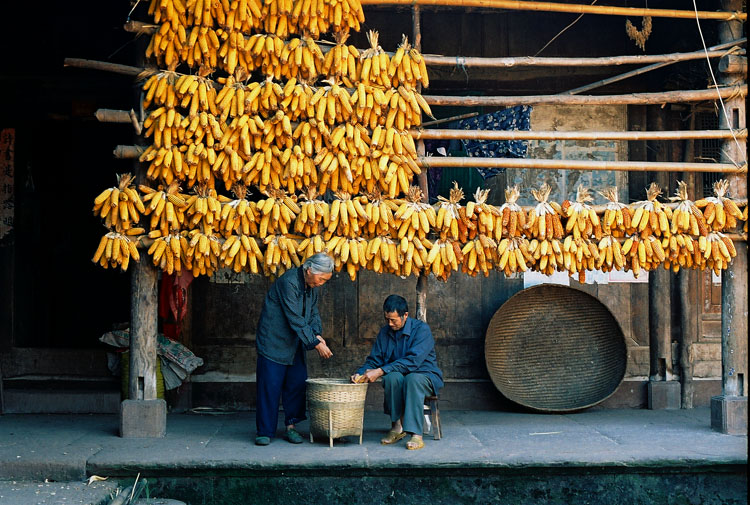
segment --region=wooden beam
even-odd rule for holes
[[[551,141],[574,140],[625,140],[629,141],[644,140],[671,140],[694,139],[732,139],[732,133],[727,130],[702,130],[648,131],[544,131],[522,130],[503,131],[487,130],[439,129],[420,129],[408,131],[415,140],[426,139],[439,139],[496,140],[546,140]],[[747,129],[734,131],[735,136],[739,139],[746,139],[748,134]]]
[[[64,66],[68,67],[85,68],[99,70],[126,75],[137,76],[146,69],[143,68],[93,60],[74,58],[64,58]]]
[[[551,160],[547,159],[508,158],[455,157],[429,156],[431,157],[419,157],[417,161],[418,166],[429,168],[440,167],[471,167],[494,168],[516,168],[554,170],[587,170],[600,171],[604,170],[621,171],[655,171],[678,172],[715,172],[729,174],[736,174],[741,170],[730,163],[690,163],[668,162],[626,161]],[[743,168],[747,170],[747,164]]]
[[[622,7],[586,4],[574,4],[513,0],[359,0],[362,5],[388,6],[392,5],[413,6],[435,6],[469,8],[501,9],[543,12],[553,12],[641,17],[645,16],[682,19],[697,19],[728,20],[747,20],[746,12],[725,12],[661,9]]]
[[[725,86],[714,89],[622,94],[624,95],[555,95],[501,96],[452,96],[422,95],[430,106],[462,106],[466,107],[481,106],[550,105],[639,105],[711,101],[716,100],[718,96],[725,98],[733,96],[745,97],[747,93],[747,84],[735,86]]]

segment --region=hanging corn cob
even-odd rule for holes
[[[579,185],[576,194],[576,201],[572,203],[566,199],[561,206],[564,215],[567,219],[565,229],[566,233],[572,233],[573,239],[590,238],[593,234],[597,241],[602,238],[602,231],[599,218],[594,209],[587,203],[594,200],[590,193],[589,189]]]
[[[218,263],[221,252],[221,243],[218,237],[214,235],[210,229],[193,229],[188,232],[189,241],[187,250],[184,258],[186,263],[190,263],[193,275],[195,276],[204,275],[212,275],[214,271],[218,269]]]
[[[459,267],[457,252],[454,243],[460,252],[461,250],[460,245],[456,241],[449,238],[440,238],[432,242],[425,263],[425,270],[429,269],[435,276],[438,280],[446,281],[452,271],[457,271]]]
[[[621,250],[624,260],[625,270],[632,270],[635,277],[637,278],[641,270],[650,271],[658,267],[665,260],[666,255],[660,239],[652,235],[633,234],[624,241]]]
[[[396,221],[394,214],[399,208],[399,204],[394,200],[384,198],[379,188],[376,187],[372,192],[366,194],[367,202],[364,208],[365,213],[368,217],[366,225],[367,234],[371,237],[379,235],[389,236],[397,234]]]
[[[326,243],[326,248],[334,259],[334,264],[336,271],[346,270],[351,280],[355,280],[360,267],[365,268],[367,264],[367,250],[368,241],[359,237],[354,238],[350,238],[342,236],[334,236]]]
[[[300,197],[303,201],[299,202],[300,212],[296,218],[294,226],[294,231],[306,237],[311,237],[316,235],[320,235],[329,223],[329,204],[318,198],[318,191],[313,187],[308,187]]]
[[[143,202],[138,193],[132,185],[134,178],[131,173],[117,175],[118,185],[104,190],[95,198],[93,210],[94,215],[105,219],[105,227],[124,231],[128,230],[140,221],[140,215],[146,212]]]
[[[402,40],[389,64],[387,72],[390,82],[394,88],[400,85],[404,85],[410,88],[416,88],[417,85],[421,85],[425,88],[429,86],[429,80],[427,73],[426,65],[422,56],[416,48],[410,45],[406,36],[402,34]]]
[[[713,187],[715,195],[695,202],[696,206],[703,209],[703,215],[711,231],[724,231],[733,230],[737,225],[737,219],[741,220],[743,216],[736,203],[730,198],[726,196],[729,189],[729,181],[722,179],[714,183]]]
[[[448,200],[441,196],[437,196],[438,199],[434,231],[444,237],[447,236],[454,240],[459,240],[464,243],[468,238],[468,227],[476,228],[474,224],[461,219],[459,210],[464,207],[459,203],[464,197],[464,193],[456,181],[453,181],[453,187],[450,191]]]
[[[417,186],[411,186],[403,201],[394,215],[395,222],[395,226],[398,230],[397,237],[402,240],[405,236],[409,240],[416,236],[420,238],[426,238],[430,231],[431,227],[436,226],[436,215],[433,207],[427,203],[423,202],[423,191]]]
[[[268,235],[283,234],[287,234],[292,226],[292,222],[300,211],[294,196],[289,196],[284,190],[268,189],[265,193],[268,198],[257,203],[257,208],[260,217],[258,237],[264,240]]]
[[[266,246],[264,254],[263,268],[265,276],[272,276],[276,277],[281,275],[290,268],[300,266],[301,262],[297,252],[299,244],[295,239],[282,235],[268,235],[262,240]]]
[[[369,240],[365,251],[365,257],[367,261],[368,269],[377,273],[389,273],[398,274],[399,270],[399,254],[396,241],[387,236],[378,236]]]
[[[668,255],[666,261],[675,273],[681,268],[700,268],[702,271],[705,267],[705,262],[700,250],[698,242],[696,239],[687,234],[682,233],[672,234],[669,238],[669,248],[664,252]]]
[[[594,270],[600,258],[599,249],[596,244],[589,239],[588,236],[584,237],[571,235],[567,235],[564,240],[563,245],[563,268],[568,271],[571,276],[577,274],[580,283],[585,283],[585,274],[586,270]]]
[[[529,211],[526,220],[526,232],[529,237],[543,240],[560,239],[563,235],[563,229],[559,213],[548,200],[551,190],[550,186],[545,183],[537,190],[531,189],[532,194],[537,201],[537,205]]]
[[[634,203],[635,208],[631,222],[631,226],[625,231],[628,233],[639,233],[644,238],[650,235],[657,236],[668,236],[670,229],[669,225],[671,214],[671,210],[663,205],[656,198],[661,194],[661,190],[656,183],[652,183],[647,190],[647,200]]]
[[[228,236],[221,246],[221,251],[218,258],[220,263],[238,273],[244,271],[249,271],[253,273],[259,273],[258,265],[263,263],[264,257],[255,238],[244,234],[236,235],[233,234]]]
[[[182,227],[185,221],[185,216],[186,202],[179,192],[179,185],[176,183],[171,183],[164,189],[160,186],[158,190],[149,187],[144,185],[139,186],[139,191],[145,195],[142,198],[144,206],[147,201],[149,206],[146,206],[144,215],[150,215],[150,230],[159,230],[161,237],[165,237],[172,231],[179,231]]]
[[[324,75],[341,79],[345,86],[351,88],[358,78],[357,69],[357,61],[360,55],[359,50],[354,46],[345,44],[349,34],[345,32],[336,32],[334,35],[336,43],[328,52],[325,56],[322,64],[321,71]]]
[[[517,272],[524,272],[534,265],[535,260],[530,251],[530,245],[528,241],[525,237],[513,237],[509,238],[504,238],[498,243],[497,253],[498,261],[497,266],[498,270],[503,271],[507,277]]]
[[[490,190],[477,188],[474,194],[474,200],[467,200],[466,206],[459,209],[459,216],[467,225],[468,238],[472,239],[478,234],[482,234],[491,237],[495,234],[495,227],[502,215],[499,209],[495,206],[490,205],[486,203]],[[469,226],[470,224],[475,226]]]
[[[113,268],[120,267],[122,271],[126,271],[130,260],[139,261],[140,257],[137,248],[136,240],[124,234],[116,232],[109,232],[103,236],[92,259],[93,263],[98,264],[105,269],[111,266]]]
[[[245,186],[236,183],[232,188],[236,198],[232,200],[219,194],[218,200],[221,204],[221,208],[220,219],[218,229],[225,234],[234,233],[253,236],[258,234],[258,225],[259,217],[256,202],[251,202],[246,199],[247,189]]]
[[[353,199],[350,194],[343,192],[336,192],[334,200],[330,203],[329,221],[324,235],[328,241],[334,235],[342,237],[353,238],[359,235],[361,228],[363,228],[369,218],[363,206],[367,204],[366,198],[362,196]]]
[[[496,223],[494,228],[496,240],[500,240],[504,238],[521,236],[526,224],[526,214],[516,202],[520,196],[519,186],[515,185],[505,189],[505,197],[506,201],[498,210],[500,215],[496,219]]]
[[[746,234],[748,231],[748,210],[750,206],[746,205],[741,218],[745,222],[744,225],[743,229]]]
[[[673,210],[670,229],[671,234],[683,233],[695,236],[708,234],[708,228],[701,210],[688,198],[687,184],[683,181],[679,181],[675,196],[670,198],[670,200],[679,202],[676,208]]]
[[[529,211],[526,221],[526,234],[533,239],[529,245],[529,254],[534,258],[536,270],[549,276],[554,271],[563,267],[563,253],[560,241],[563,235],[563,229],[559,212],[548,200],[551,189],[545,182],[539,190],[531,190],[532,194],[537,201],[537,205]]]
[[[215,222],[218,229],[222,213],[221,204],[219,201],[215,190],[207,187],[204,183],[194,188],[194,194],[188,197],[185,204],[185,213],[187,220],[187,227],[194,228],[200,223],[209,227],[214,227]]]
[[[480,233],[476,237],[469,241],[461,248],[458,242],[452,241],[452,245],[458,262],[462,264],[461,271],[471,276],[475,276],[481,272],[486,278],[489,274],[489,272],[498,262],[498,243],[492,238]]]
[[[185,234],[177,232],[156,238],[148,250],[148,253],[151,257],[154,265],[169,274],[178,273],[183,270],[183,256],[187,256],[187,251],[189,246]],[[186,269],[191,269],[191,266]]]
[[[366,85],[375,85],[384,88],[391,88],[391,80],[388,74],[390,60],[386,52],[379,46],[378,41],[379,35],[377,31],[370,30],[367,34],[367,39],[371,46],[360,54],[361,66],[358,81]]]
[[[699,248],[702,253],[705,260],[705,265],[717,275],[721,274],[721,270],[726,269],[732,258],[736,256],[736,250],[730,238],[720,232],[712,231],[705,237],[699,237]]]
[[[631,229],[632,211],[626,204],[619,202],[618,190],[617,187],[610,187],[599,193],[609,201],[606,204],[604,214],[601,220],[602,230],[605,235],[611,234],[615,237],[624,237],[625,231]]]
[[[624,259],[621,248],[621,244],[614,235],[607,234],[598,242],[598,258],[595,263],[596,269],[604,272],[608,272],[614,270],[622,270],[624,266]]]

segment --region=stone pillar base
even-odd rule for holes
[[[748,398],[745,396],[715,396],[711,398],[711,426],[713,430],[726,434],[733,435],[747,435],[748,415]]]
[[[652,410],[673,409],[677,409],[681,408],[681,384],[677,381],[649,381],[648,386],[648,408]]]
[[[120,436],[123,438],[163,438],[166,434],[166,415],[167,409],[166,402],[162,399],[156,399],[152,400],[123,400],[120,407]]]

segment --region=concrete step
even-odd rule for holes
[[[7,414],[57,414],[64,413],[87,414],[118,413],[120,404],[120,383],[115,377],[35,376],[10,377],[3,379],[3,412]]]

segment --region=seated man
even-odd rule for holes
[[[385,396],[384,407],[385,413],[391,416],[392,428],[381,441],[382,444],[392,444],[411,434],[406,446],[410,450],[421,449],[424,445],[422,436],[424,397],[436,394],[443,385],[442,374],[437,365],[434,340],[428,325],[421,321],[408,317],[408,307],[405,299],[397,295],[391,295],[386,298],[383,307],[386,324],[380,330],[370,354],[357,372],[351,378],[353,382],[373,382],[382,376]]]

